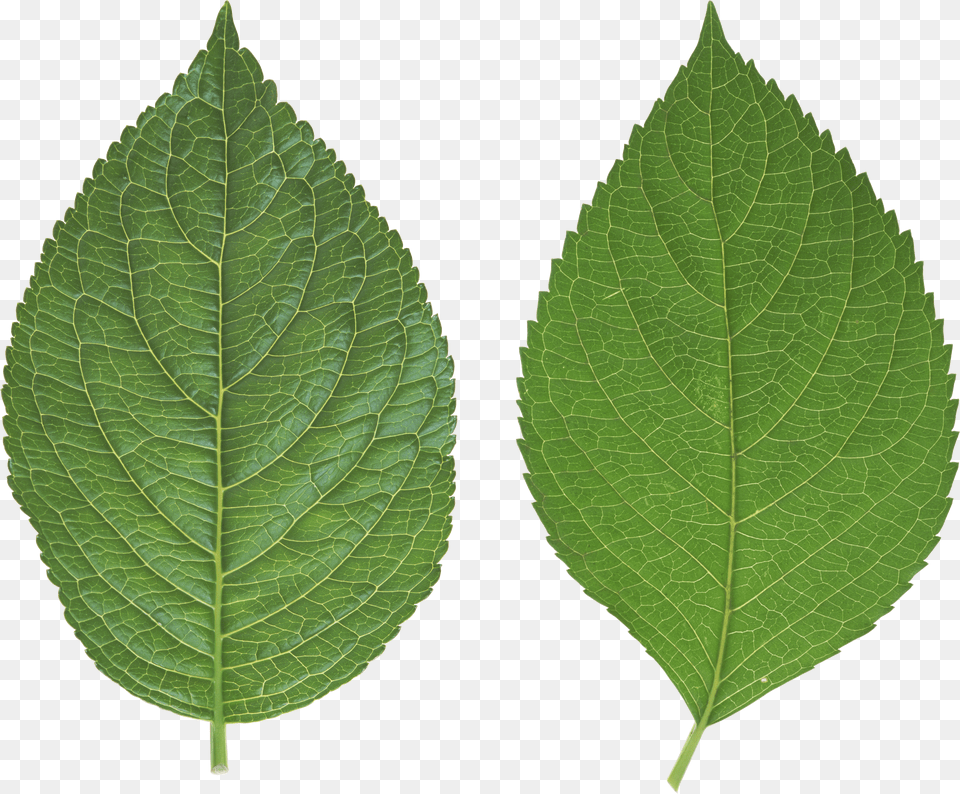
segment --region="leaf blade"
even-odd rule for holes
[[[695,52],[631,140],[563,246],[521,354],[521,445],[534,504],[555,550],[584,589],[622,621],[668,674],[697,723],[670,782],[677,786],[702,731],[827,658],[871,628],[902,594],[934,545],[949,506],[955,412],[948,352],[907,233],[901,234],[845,151],[835,152],[831,138],[728,46],[711,2]]]
[[[339,161],[282,102],[250,52],[241,48],[228,3],[223,6],[208,43],[185,74],[114,143],[48,242],[17,316],[3,392],[12,491],[38,531],[38,543],[70,622],[99,668],[133,694],[177,713],[212,721],[213,767],[225,766],[222,723],[265,719],[305,705],[351,679],[376,657],[435,584],[451,527],[454,436],[452,360],[409,254]]]

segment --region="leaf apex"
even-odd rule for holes
[[[233,18],[232,9],[229,2],[224,2],[219,12],[212,32],[207,44],[207,49],[210,50],[219,41],[223,41],[226,48],[239,49],[239,38]]]
[[[700,44],[708,44],[712,42],[720,42],[727,43],[719,17],[714,3],[710,0],[705,11],[703,25],[700,36]]]

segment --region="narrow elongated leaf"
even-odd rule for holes
[[[797,104],[730,49],[711,2],[693,55],[628,143],[555,261],[523,354],[521,444],[536,509],[559,556],[585,590],[624,623],[676,685],[696,723],[669,780],[676,789],[704,730],[818,664],[867,632],[907,589],[934,545],[949,508],[956,407],[949,354],[911,242],[850,160]]]
[[[38,532],[38,543],[70,623],[101,671],[139,698],[183,715],[211,722],[213,771],[226,770],[225,723],[262,720],[304,706],[356,676],[375,658],[434,585],[447,544],[453,500],[453,364],[409,254],[331,152],[276,94],[251,53],[240,47],[229,4],[223,5],[208,44],[184,75],[111,146],[54,232],[19,309],[7,358],[3,395],[12,491]]]

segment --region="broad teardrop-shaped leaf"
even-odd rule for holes
[[[876,198],[867,179],[799,107],[730,48],[710,3],[698,45],[642,128],[638,126],[556,261],[522,355],[521,444],[536,509],[559,556],[579,583],[628,627],[676,685],[696,724],[669,780],[676,788],[704,730],[818,664],[868,631],[905,591],[935,544],[949,506],[955,414],[950,356],[909,237]]]
[[[17,313],[3,386],[11,488],[33,525],[69,622],[102,672],[138,697],[176,713],[211,722],[212,766],[226,771],[224,723],[259,721],[304,706],[356,676],[375,658],[436,582],[451,523],[454,437],[452,362],[410,256],[332,152],[281,102],[250,51],[241,48],[227,3],[210,39],[186,73],[114,143],[42,250],[44,254]]]

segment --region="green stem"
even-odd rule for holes
[[[211,765],[211,772],[217,774],[227,773],[228,769],[225,722],[221,719],[210,723],[210,743]]]
[[[672,771],[667,779],[668,782],[675,791],[678,791],[686,770],[694,754],[704,731],[707,726],[708,715],[706,713],[692,730]]]

